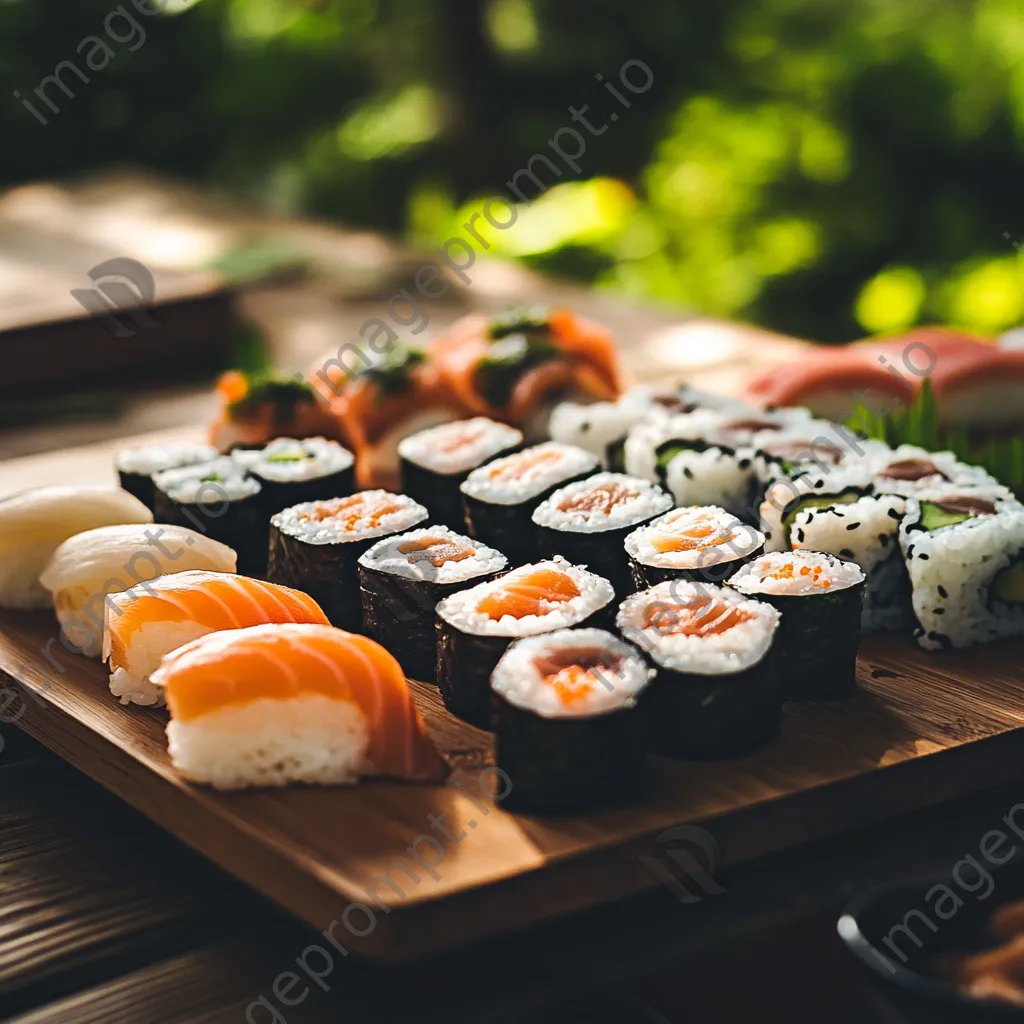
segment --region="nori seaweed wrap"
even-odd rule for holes
[[[761,533],[720,507],[708,506],[675,509],[632,532],[625,538],[624,551],[627,557],[634,590],[642,590],[662,582],[677,579],[695,582],[721,583],[735,573],[742,565],[763,552],[765,538]]]
[[[535,508],[556,489],[576,480],[582,480],[597,470],[599,463],[594,455],[576,447],[548,441],[486,464],[471,472],[461,486],[468,533],[474,538],[505,553],[513,565],[523,564],[538,556],[536,530],[531,517]]]
[[[535,509],[532,520],[537,530],[539,552],[544,558],[560,554],[573,563],[585,565],[611,581],[620,600],[635,590],[623,543],[629,531],[672,508],[672,499],[657,486],[645,480],[616,473],[600,473],[558,489]]]
[[[638,706],[652,673],[637,651],[602,629],[566,629],[514,642],[501,658],[491,677],[496,764],[513,782],[503,805],[508,809],[530,813],[574,813],[632,797],[642,784],[648,746],[647,723],[643,706]]]
[[[728,585],[743,594],[768,602],[783,614],[777,643],[781,694],[786,701],[838,697],[850,693],[856,685],[856,658],[860,638],[865,575],[856,563],[843,561],[829,554],[806,550],[767,553],[743,568],[728,581]]]
[[[335,441],[322,438],[297,439],[279,438],[258,449],[236,449],[231,456],[262,484],[261,498],[267,519],[286,508],[302,503],[348,496],[354,492],[354,459],[352,454]]]
[[[398,446],[402,491],[428,509],[431,521],[461,532],[466,529],[465,514],[460,487],[472,470],[496,458],[516,451],[522,444],[523,434],[512,427],[481,416],[422,430],[403,439]]]
[[[578,625],[605,625],[615,595],[609,581],[558,558],[519,567],[501,578],[463,590],[441,601],[436,608],[437,652],[437,681],[445,706],[451,713],[483,729],[491,728],[490,675],[512,640]]]
[[[427,510],[405,496],[377,490],[360,492],[349,497],[301,504],[282,511],[270,519],[269,581],[305,591],[318,602],[334,625],[353,632],[362,632],[362,611],[358,574],[358,559],[366,550],[383,537],[406,530],[426,520]]]
[[[500,575],[507,567],[506,556],[442,526],[429,526],[378,541],[360,556],[358,569],[365,633],[391,651],[407,675],[418,680],[435,681],[436,672],[435,607],[447,596]]]
[[[775,608],[716,585],[675,580],[634,595],[621,604],[616,623],[622,636],[645,652],[657,672],[647,701],[655,749],[672,757],[704,759],[737,758],[773,738],[781,726],[781,702],[773,643],[780,616]]]
[[[207,462],[161,472],[154,477],[154,521],[192,529],[234,549],[237,555],[237,570],[240,574],[261,577],[266,573],[269,525],[261,503],[261,485],[226,455]]]

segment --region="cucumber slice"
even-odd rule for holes
[[[992,597],[1009,604],[1024,604],[1024,551],[1018,555],[1017,561],[1000,571],[994,579],[991,589]]]
[[[787,548],[790,544],[790,533],[796,517],[800,512],[844,504],[852,504],[864,496],[864,492],[857,489],[851,489],[836,495],[809,495],[799,499],[788,506],[783,515],[784,534]]]
[[[921,501],[920,506],[921,513],[920,524],[926,532],[930,532],[948,526],[960,524],[973,517],[970,512],[950,511],[933,502]]]

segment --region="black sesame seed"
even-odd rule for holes
[[[943,607],[938,607],[933,610],[933,615],[940,615],[944,614],[945,610]]]
[[[850,549],[844,548],[839,551],[840,557],[849,558],[854,558],[854,552]]]
[[[846,525],[846,530],[850,531],[858,529],[861,525],[860,521]]]
[[[742,458],[738,463],[738,468],[742,470],[746,470],[751,464],[751,460],[748,458]]]
[[[887,547],[890,541],[890,538],[888,534],[880,534],[879,537],[879,541],[882,547]]]
[[[911,544],[907,550],[906,555],[907,559],[912,559],[914,551],[914,546]]]
[[[944,599],[948,598],[948,593],[944,587],[940,584],[937,588],[937,591],[940,597]]]
[[[692,480],[694,477],[692,470],[688,467],[683,467],[683,473],[686,478]]]
[[[928,560],[930,556],[926,553],[923,553],[918,556],[920,560]]]
[[[798,542],[803,543],[805,539],[805,537],[803,529],[797,529],[797,538]]]
[[[590,429],[591,425],[589,421],[583,421],[580,427],[580,434],[587,433]]]
[[[901,514],[894,509],[887,509],[887,515],[892,518],[898,521],[901,519]]]

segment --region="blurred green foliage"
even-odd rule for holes
[[[588,143],[577,174],[567,173],[494,242],[495,249],[550,272],[818,339],[838,340],[929,321],[947,321],[990,333],[1024,320],[1024,261],[1011,243],[1024,237],[1020,184],[1024,121],[1024,4],[1019,0],[584,0],[170,0],[163,16],[144,17],[126,3],[147,36],[135,50],[113,42],[114,58],[85,85],[70,78],[75,94],[44,127],[11,94],[26,96],[88,35],[101,33],[113,0],[0,0],[0,81],[7,86],[2,182],[93,172],[117,163],[136,163],[209,183],[274,209],[334,217],[439,245],[487,195],[508,192],[504,183],[569,120],[568,107],[590,104],[594,121],[619,108],[621,117]],[[654,71],[654,85],[620,109],[594,75],[615,82],[624,61],[641,59]]]

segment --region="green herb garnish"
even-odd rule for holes
[[[426,361],[426,354],[416,349],[408,349],[392,346],[378,363],[359,372],[359,378],[371,381],[383,395],[399,394],[407,389],[410,383],[412,370]]]
[[[477,389],[491,405],[501,408],[507,404],[517,382],[526,371],[540,364],[561,356],[560,350],[546,340],[521,334],[512,334],[492,344],[487,353],[478,363],[474,373],[474,379]]]
[[[910,406],[889,411],[882,417],[863,404],[856,406],[846,425],[862,437],[883,441],[892,447],[907,443],[932,451],[950,450],[960,461],[980,466],[1019,496],[1024,498],[1024,436],[1005,438],[991,438],[982,443],[972,441],[964,427],[941,429],[930,380],[926,378]]]
[[[275,427],[283,427],[294,419],[298,406],[305,404],[317,405],[317,397],[310,384],[298,378],[279,378],[267,376],[249,377],[249,389],[243,397],[229,406],[228,413],[234,418],[257,417],[266,406],[271,407]]]
[[[499,340],[515,334],[536,335],[547,335],[550,330],[550,311],[545,306],[535,306],[531,307],[516,307],[501,311],[494,317],[489,328],[489,334],[492,339]]]

